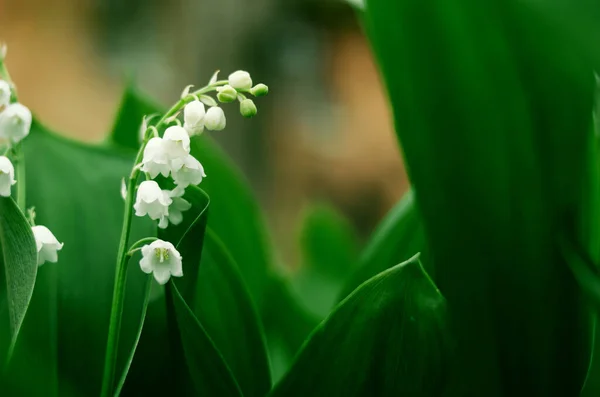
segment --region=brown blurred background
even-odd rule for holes
[[[186,84],[204,84],[217,68],[225,75],[238,68],[249,70],[255,81],[267,83],[272,91],[268,98],[258,101],[259,117],[244,121],[231,109],[228,113],[228,128],[215,136],[246,174],[264,208],[272,236],[285,263],[297,264],[297,231],[304,207],[316,201],[332,203],[353,223],[360,238],[365,238],[385,213],[400,197],[408,185],[393,132],[390,115],[375,66],[355,13],[347,3],[335,0],[171,0],[0,0],[0,39],[8,44],[8,65],[22,101],[46,124],[55,131],[80,140],[95,142],[102,141],[110,129],[124,86],[131,81],[161,103],[172,104]]]

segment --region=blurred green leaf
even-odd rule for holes
[[[195,387],[195,394],[201,396],[242,396],[242,393],[231,372],[220,353],[200,323],[179,292],[176,285],[171,281],[167,286],[167,295],[172,302],[184,354],[190,377]]]
[[[297,274],[291,275],[291,285],[295,295],[308,312],[322,319],[329,313],[335,304],[338,295],[348,274],[355,270],[358,259],[358,238],[349,221],[333,207],[321,203],[310,206],[305,212],[299,238],[302,255],[302,261]]]
[[[425,239],[423,227],[416,210],[414,202],[414,194],[411,190],[392,208],[371,236],[361,255],[358,268],[347,281],[339,296],[340,301],[357,287],[365,281],[379,273],[406,260],[418,252],[422,252],[421,260],[430,275],[434,276],[430,258],[426,257],[425,246]]]
[[[140,145],[140,129],[142,122],[144,116],[150,116],[157,112],[158,106],[147,98],[139,94],[132,86],[128,86],[124,92],[118,112],[115,119],[110,137],[113,143],[136,152]]]
[[[446,387],[445,379],[452,346],[446,319],[446,302],[420,264],[417,255],[409,260],[383,272],[364,283],[339,305],[332,313],[313,333],[298,356],[292,368],[269,395],[273,397],[314,396],[348,397],[357,396],[419,396],[426,397],[442,395]]]
[[[22,327],[23,340],[18,343],[10,370],[15,395],[40,396],[75,396],[99,394],[105,349],[117,247],[122,219],[123,201],[119,194],[120,179],[129,173],[132,165],[132,156],[74,142],[52,134],[36,121],[24,145],[26,161],[28,206],[36,206],[36,223],[47,226],[64,245],[57,264],[46,264],[40,268],[29,312]],[[140,313],[144,300],[146,277],[136,265],[129,268],[119,359],[125,362],[139,328]],[[142,219],[134,219],[132,240],[155,234],[153,224]],[[32,358],[41,365],[31,366]]]
[[[548,15],[552,12],[547,2],[461,0],[456,2],[405,0],[367,0],[365,24],[392,103],[396,126],[435,268],[436,281],[448,302],[461,359],[456,371],[467,394],[493,396],[520,395],[569,396],[579,394],[589,361],[592,324],[580,291],[559,252],[554,236],[564,233],[596,261],[598,257],[598,207],[597,160],[591,130],[594,83],[591,55]]]
[[[209,228],[206,233],[198,277],[195,301],[191,306],[195,314],[216,346],[222,354],[225,361],[231,370],[245,397],[263,397],[271,388],[271,380],[264,336],[253,304],[239,272],[237,265],[218,236]]]
[[[37,251],[35,239],[30,226],[23,213],[11,197],[0,197],[0,251],[2,255],[0,273],[0,365],[4,367],[11,357],[33,293],[37,271]]]

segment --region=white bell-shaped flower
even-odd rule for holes
[[[205,127],[209,130],[219,131],[224,129],[226,125],[226,120],[225,115],[221,107],[214,106],[209,108],[206,114],[205,119]]]
[[[245,71],[239,70],[229,75],[228,79],[229,85],[236,89],[248,90],[252,88],[253,83],[250,74]]]
[[[41,225],[31,227],[35,238],[38,256],[38,265],[42,265],[46,262],[56,263],[58,259],[58,255],[57,252],[61,250],[64,244],[59,242],[50,230],[46,227]]]
[[[0,138],[8,140],[14,143],[17,143],[29,134],[32,122],[32,116],[30,110],[22,104],[14,103],[7,106],[0,114]]]
[[[11,187],[17,182],[14,178],[14,167],[10,160],[5,156],[0,156],[0,196],[7,197],[11,196]]]
[[[183,277],[182,264],[182,258],[180,254],[173,245],[169,242],[161,240],[157,240],[148,245],[144,245],[141,250],[142,258],[140,261],[140,267],[142,271],[148,274],[152,273],[155,279],[159,284],[163,285],[167,283],[171,276],[178,277]]]
[[[187,104],[184,108],[184,128],[190,136],[200,135],[204,130],[204,118],[206,113],[204,104],[197,100],[195,100]]]
[[[169,206],[172,204],[172,199],[160,187],[155,181],[143,181],[138,188],[136,199],[134,206],[136,212],[136,216],[143,216],[148,215],[151,219],[159,221],[159,227],[164,228],[168,225]]]
[[[164,177],[168,177],[171,169],[170,160],[168,156],[167,146],[162,138],[158,137],[154,137],[148,141],[144,150],[141,170],[148,173],[152,179],[156,178],[158,174],[162,174]]]
[[[165,132],[163,136],[164,146],[168,157],[171,161],[179,158],[183,158],[189,154],[190,150],[190,139],[187,131],[182,126],[171,126],[165,130]]]
[[[203,167],[199,161],[192,155],[189,155],[184,158],[172,162],[172,176],[175,183],[180,187],[184,188],[190,185],[198,185],[206,175]]]
[[[4,80],[0,80],[0,107],[7,106],[8,106],[10,102],[11,92],[10,84]]]

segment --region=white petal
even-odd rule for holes
[[[176,197],[174,198],[173,199],[172,208],[174,208],[178,210],[179,211],[186,211],[190,209],[192,205],[191,204],[191,203],[184,199],[180,197]]]
[[[161,270],[163,269],[159,270],[154,270],[154,277],[157,282],[162,285],[166,284],[169,280],[171,275],[170,271],[167,269]]]
[[[187,104],[184,109],[184,123],[187,124],[193,128],[202,123],[205,115],[205,107],[203,103],[199,101],[195,100]]]
[[[182,222],[183,218],[181,211],[175,210],[170,210],[170,212],[168,218],[169,222],[174,225],[178,225]]]
[[[161,218],[159,222],[158,227],[162,229],[166,229],[168,225],[168,218],[165,216]]]
[[[0,114],[0,137],[11,141],[14,143],[18,142],[29,134],[32,122],[32,115],[28,108],[19,103],[14,103],[7,106]]]
[[[228,79],[231,86],[237,89],[248,89],[252,88],[253,83],[250,74],[245,71],[239,70],[229,75]]]
[[[216,131],[223,130],[226,126],[226,120],[222,107],[214,107],[208,108],[205,118],[205,127],[210,130],[214,130]]]
[[[187,132],[183,127],[177,126],[172,126],[167,128],[163,136],[163,139],[168,142],[177,144],[177,147],[180,147],[188,154],[190,150],[190,141],[189,136]]]
[[[149,274],[151,273],[153,269],[152,266],[150,259],[144,253],[143,256],[139,263],[141,269],[144,273]]]

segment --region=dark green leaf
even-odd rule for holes
[[[112,129],[111,138],[114,143],[122,147],[136,152],[140,145],[140,129],[142,122],[144,116],[150,116],[157,112],[158,106],[147,99],[138,94],[132,86],[128,86],[123,95],[117,116]]]
[[[358,268],[347,281],[339,296],[339,300],[345,298],[348,294],[365,281],[379,273],[406,260],[418,252],[422,252],[421,260],[424,264],[429,274],[434,273],[430,258],[426,257],[424,231],[416,210],[414,202],[414,194],[411,190],[395,205],[381,222],[370,238],[361,255]]]
[[[242,396],[241,391],[225,361],[216,347],[179,292],[175,284],[171,281],[167,286],[167,294],[174,310],[185,358],[197,396]]]
[[[271,380],[264,338],[256,312],[238,269],[237,265],[217,235],[209,228],[205,236],[203,252],[197,282],[197,290],[193,310],[199,320],[216,345],[235,377],[245,397],[264,397],[271,387]]]
[[[11,356],[33,293],[37,271],[37,252],[35,240],[30,226],[23,213],[11,197],[0,197],[0,250],[2,255],[1,259],[0,280],[0,365],[4,366]]]
[[[314,396],[349,397],[406,396],[423,397],[440,396],[446,387],[446,374],[452,346],[447,326],[445,300],[424,270],[416,257],[383,272],[363,284],[336,308],[332,313],[313,333],[303,348],[290,371],[268,396],[275,397]]]
[[[594,87],[592,57],[553,17],[549,2],[459,0],[455,2],[407,0],[367,0],[365,24],[391,100],[396,125],[435,268],[436,281],[448,302],[461,359],[456,375],[464,382],[465,394],[495,396],[531,395],[564,397],[578,395],[588,367],[592,329],[588,309],[575,282],[559,252],[554,236],[564,233],[595,261],[599,259],[597,157],[592,149],[591,118]]]
[[[13,379],[16,384],[15,395],[42,396],[67,396],[98,395],[102,373],[118,242],[123,215],[123,201],[119,193],[120,179],[129,173],[134,159],[130,153],[118,154],[102,148],[83,145],[51,134],[36,121],[23,146],[26,152],[28,206],[36,206],[36,223],[47,226],[64,245],[57,264],[46,263],[38,271],[38,280],[30,307],[31,312],[23,324],[23,340],[17,345],[12,373],[22,375]],[[119,361],[124,362],[130,352],[139,327],[140,314],[144,300],[146,277],[135,263],[129,268],[122,328]],[[153,224],[144,219],[134,219],[132,241],[155,233]],[[32,356],[40,365],[31,367]]]

